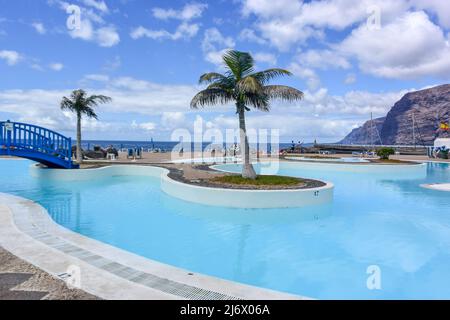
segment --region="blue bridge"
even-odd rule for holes
[[[43,164],[50,168],[72,169],[79,167],[72,162],[72,140],[56,132],[38,126],[22,123],[6,121],[0,121],[0,156],[14,156],[29,159]]]

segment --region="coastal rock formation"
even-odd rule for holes
[[[382,142],[380,143],[376,130],[372,133],[374,144],[394,145],[399,144],[406,145],[419,144],[432,145],[434,140],[439,137],[448,137],[450,132],[439,129],[440,122],[450,122],[450,84],[446,84],[428,89],[408,93],[399,101],[394,105],[385,118],[379,118],[374,120],[373,127],[377,128]],[[369,144],[371,139],[370,136],[371,127],[370,120],[361,127],[354,130],[339,143],[346,144]]]
[[[365,145],[370,144],[380,144],[379,134],[385,121],[386,117],[381,117],[383,118],[378,118],[373,120],[373,125],[370,120],[365,123],[361,127],[353,129],[351,133],[348,135],[341,141],[338,143],[345,144],[361,144]]]

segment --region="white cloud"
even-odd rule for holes
[[[357,79],[355,74],[354,73],[350,73],[349,75],[348,73],[344,81],[345,84],[353,84],[355,83]]]
[[[83,77],[82,81],[88,80],[100,82],[105,82],[110,80],[109,76],[101,74],[89,74]]]
[[[190,113],[190,101],[198,90],[197,86],[169,85],[161,85],[141,80],[130,78],[119,78],[111,79],[97,75],[85,76],[92,81],[97,80],[99,85],[94,89],[90,87],[86,87],[88,94],[104,94],[113,98],[112,103],[101,105],[96,109],[101,121],[93,121],[87,120],[83,122],[83,130],[94,138],[101,136],[105,136],[117,139],[131,137],[137,138],[142,137],[142,130],[151,131],[157,127],[157,121],[143,121],[134,129],[129,122],[121,120],[111,123],[101,119],[108,118],[121,118],[125,114],[142,115],[142,118],[162,116],[167,126],[172,122],[181,121],[183,113]],[[63,96],[68,96],[71,90],[48,90],[32,89],[30,90],[0,90],[0,112],[5,112],[12,115],[12,120],[37,124],[57,131],[66,132],[72,135],[74,131],[76,122],[71,113],[60,112],[59,103]]]
[[[155,18],[163,20],[172,19],[176,19],[184,21],[189,21],[201,17],[205,9],[208,7],[207,4],[199,3],[193,3],[189,4],[186,4],[181,10],[177,10],[170,8],[171,9],[155,8],[152,9],[152,13]]]
[[[450,72],[450,50],[449,39],[438,26],[433,23],[424,12],[414,12],[405,14],[392,22],[383,26],[378,30],[371,30],[363,25],[356,29],[339,45],[339,50],[343,53],[357,58],[361,69],[366,72],[381,77],[402,79],[407,78],[415,78],[425,76],[448,76]]]
[[[270,0],[244,0],[242,9],[245,16],[252,14],[254,14],[263,18],[269,18],[275,16],[291,17],[301,9],[302,2],[295,0],[280,0],[276,1]]]
[[[205,60],[209,62],[218,66],[222,65],[223,61],[222,57],[226,51],[234,47],[235,45],[233,38],[224,36],[222,34],[217,28],[210,28],[205,31],[202,43],[202,49],[204,53]]]
[[[437,0],[400,0],[396,1],[378,0],[326,0],[306,2],[297,0],[282,0],[275,3],[268,0],[243,0],[242,12],[246,15],[255,15],[257,19],[254,25],[256,32],[250,29],[240,37],[248,40],[261,38],[282,51],[287,51],[295,45],[300,46],[313,37],[326,43],[327,49],[302,51],[293,62],[305,70],[298,73],[308,81],[311,87],[318,86],[318,78],[314,69],[325,69],[336,68],[349,69],[351,65],[350,61],[356,61],[362,71],[378,77],[401,79],[428,77],[432,76],[446,78],[450,72],[450,34],[444,30],[450,26],[450,2]],[[331,44],[327,42],[328,30],[349,30],[347,38],[341,43]],[[373,13],[370,9],[375,6],[380,10],[381,24],[379,29],[367,28],[367,21]],[[430,15],[436,15],[439,24],[432,21]],[[428,14],[418,10],[427,10]]]
[[[291,63],[288,69],[296,76],[304,80],[305,80],[307,85],[310,90],[317,90],[320,86],[321,82],[319,77],[316,72],[312,69],[304,66],[298,63],[293,62],[295,63]]]
[[[114,26],[111,26],[107,27],[99,28],[96,32],[97,41],[100,46],[105,47],[111,47],[117,45],[120,41],[120,37],[116,30]]]
[[[87,19],[82,19],[80,28],[69,31],[70,36],[76,39],[76,38],[88,41],[96,42],[99,46],[104,47],[111,47],[117,45],[120,41],[120,37],[114,26],[112,25],[95,29],[91,21]]]
[[[61,71],[64,67],[65,66],[61,63],[51,63],[49,66],[50,69],[54,71]]]
[[[372,112],[377,117],[386,115],[392,106],[405,94],[412,90],[403,90],[391,92],[379,93],[375,93],[364,91],[351,91],[341,96],[329,94],[327,89],[321,88],[316,91],[305,91],[305,98],[301,105],[301,112],[316,114],[330,118],[338,118],[343,117],[357,119],[367,119]]]
[[[204,36],[202,43],[202,49],[205,51],[210,51],[215,50],[216,46],[217,45],[223,47],[234,47],[235,43],[232,37],[226,37],[222,35],[220,31],[216,28],[210,28],[205,31]]]
[[[277,114],[266,115],[262,113],[250,112],[247,116],[247,127],[250,134],[256,130],[263,129],[274,129],[279,130],[280,136],[289,139],[304,140],[302,141],[310,142],[318,138],[323,140],[335,142],[341,137],[345,136],[350,131],[354,122],[351,120],[336,119],[332,120],[327,120],[325,124],[322,118],[311,118],[310,116],[294,115],[287,117]],[[206,128],[212,128],[221,130],[232,129],[238,127],[238,121],[236,116],[228,116],[220,115],[205,123]]]
[[[255,31],[251,29],[247,28],[245,28],[240,32],[239,36],[239,40],[242,41],[247,41],[256,43],[262,45],[267,44],[267,40],[264,39],[256,35]]]
[[[1,59],[5,60],[7,64],[11,66],[15,65],[20,61],[22,57],[21,56],[17,51],[3,50],[1,51],[0,52],[0,59]]]
[[[97,0],[82,0],[83,3],[87,6],[93,7],[94,8],[104,13],[108,13],[109,11],[108,7],[104,1]]]
[[[62,71],[64,68],[64,64],[63,64],[59,62],[54,62],[46,64],[40,64],[42,63],[38,59],[32,58],[28,58],[28,63],[31,68],[35,70],[43,72],[49,70],[53,71],[58,72]]]
[[[320,39],[324,37],[323,31],[312,28],[308,26],[303,26],[302,23],[298,24],[293,21],[278,18],[271,20],[266,20],[262,21],[257,24],[262,36],[270,42],[270,43],[281,51],[286,51],[290,49],[293,44],[303,44],[310,38],[315,38]]]
[[[258,52],[253,54],[252,55],[254,59],[257,63],[264,63],[273,66],[277,64],[277,58],[274,54],[262,52]]]
[[[82,19],[80,22],[80,27],[69,31],[69,34],[72,38],[85,40],[88,41],[93,41],[95,37],[94,29],[91,21],[87,19]]]
[[[181,39],[189,39],[195,36],[198,32],[200,28],[198,24],[181,23],[177,28],[175,32],[171,33],[164,29],[158,30],[147,29],[142,26],[135,28],[130,34],[131,38],[135,39],[139,39],[145,37],[156,40],[159,39],[169,39],[175,41]]]
[[[136,27],[138,28],[133,29],[130,35],[134,40],[139,39],[143,37],[147,37],[152,39],[156,39],[169,35],[170,38],[170,33],[164,30],[165,31],[160,30],[156,31],[157,30],[151,30],[147,29],[142,26]]]
[[[291,70],[295,76],[306,81],[306,84],[309,90],[314,91],[318,90],[321,85],[321,81],[319,76],[316,71],[316,69],[326,70],[335,68],[345,69],[349,69],[351,66],[350,62],[339,52],[326,49],[324,50],[310,50],[299,53],[294,59],[289,66],[289,70]]]
[[[80,7],[81,11],[81,16],[80,27],[72,30],[67,30],[68,34],[73,38],[97,43],[100,47],[112,47],[116,45],[120,42],[120,36],[116,28],[113,24],[107,24],[103,18],[104,15],[110,11],[104,1],[94,0],[81,0],[87,6],[99,11],[95,11],[90,8]],[[57,3],[62,10],[66,11],[70,3],[58,0],[47,0],[50,5]]]
[[[184,112],[163,112],[163,113],[161,117],[161,125],[166,129],[172,129],[184,127],[186,126],[186,117]]]
[[[39,71],[45,71],[44,67],[43,67],[38,63],[33,63],[29,66],[33,69]]]
[[[47,31],[45,27],[42,23],[34,22],[36,23],[32,23],[32,26],[36,31],[37,32],[42,35],[46,34]]]
[[[127,112],[145,115],[161,115],[165,112],[190,112],[190,101],[198,90],[197,86],[181,85],[163,85],[132,78],[110,78],[106,76],[98,75],[87,75],[85,78],[91,81],[97,81],[100,86],[95,89],[87,87],[86,91],[91,94],[95,93],[102,94],[113,97],[113,102],[101,107],[104,112],[122,113]],[[50,115],[54,113],[52,110],[57,106],[62,96],[70,94],[70,90],[4,90],[0,92],[0,111],[7,112],[17,113],[18,115],[36,111],[34,114],[41,112],[40,118],[43,114]],[[26,104],[27,108],[22,107]]]
[[[212,51],[206,52],[204,58],[206,61],[211,63],[219,67],[222,67],[223,63],[223,57],[225,53],[229,50],[231,49],[227,48],[225,49],[224,49],[216,51]]]
[[[97,110],[101,121],[85,121],[82,128],[94,138],[98,138],[102,135],[115,138],[142,137],[143,131],[150,131],[155,135],[162,131],[166,132],[178,128],[192,128],[192,119],[188,120],[189,115],[198,114],[190,110],[189,105],[191,99],[199,90],[198,86],[182,85],[163,85],[128,77],[120,78],[112,78],[102,75],[86,75],[92,81],[97,81],[98,89],[86,88],[89,94],[104,94],[113,98],[113,102],[99,106]],[[294,136],[305,140],[317,138],[337,141],[347,134],[354,126],[363,123],[373,111],[375,117],[385,115],[389,108],[408,91],[377,93],[361,91],[352,91],[342,96],[331,96],[325,88],[314,91],[306,90],[304,100],[289,106],[281,102],[274,102],[271,115],[256,111],[248,114],[249,127],[281,129],[282,136],[290,138]],[[15,121],[22,121],[34,123],[59,131],[74,133],[76,120],[72,114],[59,112],[59,103],[62,97],[70,94],[70,90],[36,90],[0,90],[0,111],[12,114]],[[236,128],[238,123],[233,110],[227,105],[204,111],[207,127]],[[106,122],[101,118],[126,118],[126,115],[140,115],[145,121],[131,123],[128,121]],[[154,119],[150,117],[159,117],[159,120]],[[289,112],[289,117],[284,116]]]
[[[446,28],[450,28],[450,2],[442,0],[412,0],[411,2],[416,8],[420,9],[424,9],[433,13],[437,15],[440,25]]]
[[[338,51],[326,50],[310,50],[303,52],[301,52],[295,60],[305,67],[314,68],[325,70],[332,68],[338,68],[347,69],[351,67],[351,65],[347,59],[341,55],[340,55]]]
[[[242,11],[244,15],[255,15],[257,19],[255,26],[263,38],[282,51],[286,51],[294,45],[302,44],[311,37],[322,39],[325,35],[326,29],[337,30],[343,30],[359,24],[364,24],[372,13],[367,10],[374,6],[380,10],[383,23],[389,23],[412,7],[408,0],[398,0],[394,1],[382,0],[326,0],[305,2],[298,0],[282,0],[278,1],[264,0],[243,0]]]
[[[181,21],[181,22],[173,33],[165,29],[150,29],[143,26],[136,27],[131,31],[130,35],[132,39],[139,39],[145,37],[155,40],[162,40],[166,39],[175,41],[182,39],[188,40],[196,36],[200,28],[200,24],[190,22],[190,21],[201,17],[207,6],[206,4],[198,3],[192,3],[186,5],[180,10],[157,8],[153,8],[152,11],[154,17],[161,20],[176,19]]]
[[[380,11],[383,23],[389,22],[408,9],[407,1],[399,0],[391,1],[393,0],[330,0],[328,1],[316,1],[303,3],[301,10],[296,16],[297,19],[306,25],[310,25],[316,28],[327,28],[335,30],[342,30],[357,23],[365,23],[372,13],[370,9],[376,6]]]
[[[147,131],[151,131],[155,130],[157,126],[156,125],[155,123],[151,122],[144,122],[146,123],[142,123],[138,125],[138,127]]]

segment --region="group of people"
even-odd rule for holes
[[[100,146],[94,146],[93,150],[80,150],[82,151],[82,155],[84,159],[106,159],[108,155],[108,154],[112,154],[116,158],[118,158],[119,154],[118,150],[111,145],[104,149]],[[72,154],[76,156],[76,146],[72,146]]]

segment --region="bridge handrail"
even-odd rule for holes
[[[48,154],[68,162],[71,168],[72,154],[72,143],[71,139],[59,133],[49,129],[34,125],[20,122],[0,121],[0,145],[3,145],[3,148],[9,149],[13,148]],[[7,129],[6,124],[12,124],[12,130]]]
[[[58,136],[62,138],[67,140],[71,140],[71,138],[65,136],[57,132],[50,129],[45,128],[40,126],[28,124],[26,123],[16,122],[0,121],[0,127],[2,124],[9,123],[21,125],[28,126],[36,128],[49,132]]]

